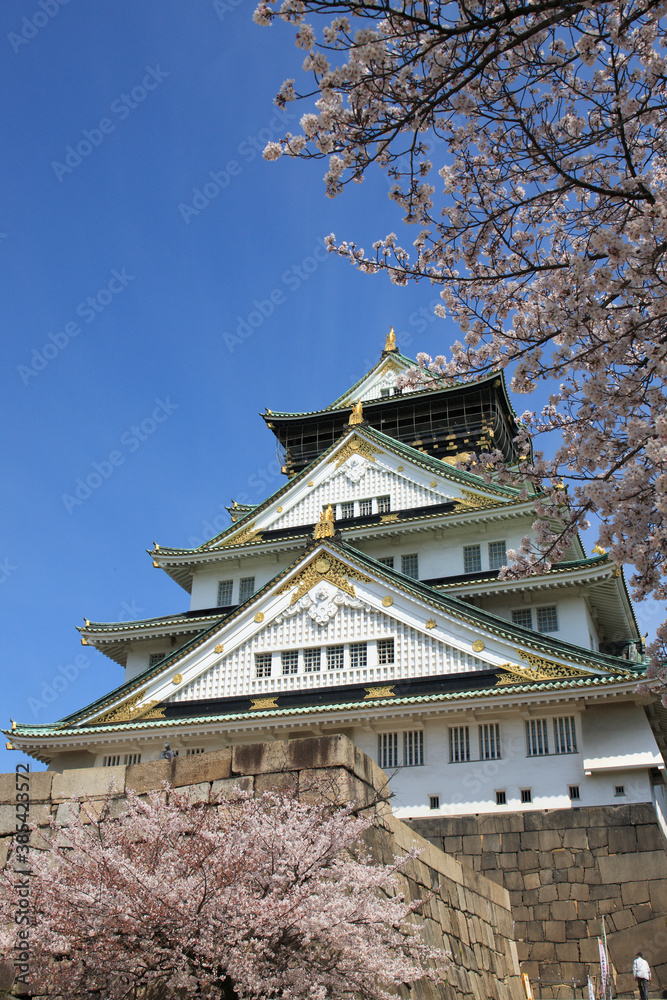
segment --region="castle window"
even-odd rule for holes
[[[544,633],[555,632],[559,630],[557,610],[557,606],[551,606],[541,607],[536,609],[537,623],[537,631]]]
[[[401,556],[401,572],[407,576],[414,579],[418,579],[418,554],[414,553]]]
[[[358,668],[367,666],[367,643],[356,643],[350,645],[349,649],[350,655],[350,668]]]
[[[532,629],[532,608],[522,608],[520,609],[516,609],[511,612],[513,624]]]
[[[449,727],[449,757],[450,763],[456,763],[470,761],[470,751],[469,726]]]
[[[416,730],[403,732],[403,762],[404,766],[419,766],[424,764],[424,735],[422,730]]]
[[[186,748],[186,756],[190,756],[199,755],[205,753],[205,747],[197,747],[195,748]]]
[[[624,797],[626,793],[625,794],[625,789],[624,785],[616,785],[614,793],[615,797]]]
[[[526,722],[527,752],[529,757],[549,754],[548,741],[547,719],[531,719]]]
[[[141,753],[132,753],[124,755],[124,765],[130,765],[139,764],[141,761]]]
[[[368,516],[373,513],[372,508],[372,499],[365,499],[360,501],[360,516]]]
[[[327,667],[329,670],[340,669],[344,669],[344,646],[340,645],[341,646],[331,646],[326,648],[327,663]]]
[[[386,388],[381,388],[380,392],[381,398],[387,398],[391,396],[393,391],[391,387],[384,387]]]
[[[394,641],[393,637],[388,639],[381,639],[377,641],[377,662],[381,665],[394,663]]]
[[[522,804],[527,804],[532,802],[532,790],[529,788],[520,789],[521,801]]]
[[[304,665],[304,672],[319,672],[321,669],[321,649],[319,648],[308,648],[303,651]]]
[[[378,760],[379,764],[383,769],[394,768],[398,766],[398,733],[383,733],[378,735]]]
[[[569,787],[569,798],[572,800],[580,800],[580,788],[577,784]]]
[[[103,762],[103,766],[118,766],[121,762],[121,758],[120,753],[116,755],[111,755],[105,756]]]
[[[575,717],[558,717],[553,720],[554,740],[555,753],[565,754],[566,753],[577,753],[577,747],[575,721]]]
[[[390,568],[394,568],[394,556],[389,556],[387,557],[382,557],[378,559],[378,562]]]
[[[255,671],[256,677],[260,678],[271,677],[272,656],[271,653],[255,653]]]
[[[341,503],[341,519],[350,519],[354,517],[354,503],[352,502]]]
[[[389,513],[391,508],[391,503],[390,496],[380,496],[377,501],[378,513],[380,514]]]
[[[289,650],[287,651],[282,651],[281,654],[282,674],[285,675],[297,674],[298,670],[298,650]]]
[[[500,728],[498,723],[479,725],[479,759],[486,760],[498,759],[501,757],[500,738]]]
[[[255,591],[255,578],[254,577],[241,578],[239,586],[239,603],[243,603],[251,597]]]
[[[503,539],[503,541],[488,542],[489,568],[492,570],[499,569],[506,564],[506,543]]]
[[[469,573],[477,572],[481,571],[481,552],[480,545],[476,545],[464,546],[463,550],[464,572]]]
[[[506,790],[497,790],[495,794],[496,796],[496,805],[506,805]]]
[[[224,607],[232,605],[233,581],[231,580],[224,580],[218,582],[218,607]]]
[[[157,663],[161,661],[167,654],[166,652],[158,652],[149,654],[149,667],[153,667]]]
[[[432,810],[436,810],[440,808],[440,799],[439,795],[430,795],[429,798],[429,808]]]

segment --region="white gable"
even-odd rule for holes
[[[384,390],[389,390],[389,395],[395,391],[397,374],[405,372],[412,366],[395,355],[391,355],[383,359],[377,368],[371,371],[354,389],[349,392],[336,404],[336,408],[341,408],[347,405],[351,406],[358,398],[363,402],[381,398]]]

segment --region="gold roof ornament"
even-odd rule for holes
[[[592,552],[597,554],[598,555],[605,555],[607,554],[607,550],[598,544],[597,544],[593,547]]]
[[[395,352],[398,350],[394,330],[392,325],[386,338],[384,350],[386,352]]]
[[[325,509],[321,512],[319,521],[315,526],[313,536],[316,539],[320,539],[334,536],[335,531],[334,522],[334,514],[330,502]]]
[[[352,426],[360,424],[364,422],[363,411],[361,400],[357,399],[352,408],[352,412],[349,418],[349,425]]]

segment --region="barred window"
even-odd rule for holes
[[[326,648],[327,664],[328,670],[343,669],[344,665],[344,646],[340,645],[341,646],[331,646]]]
[[[532,803],[532,790],[529,788],[525,788],[520,790],[521,799],[521,803],[523,804]]]
[[[308,648],[303,651],[304,665],[304,672],[319,672],[321,669],[321,649],[319,648]]]
[[[341,519],[349,519],[354,517],[354,503],[352,502],[341,503]]]
[[[430,795],[429,798],[429,808],[432,810],[436,810],[440,808],[440,799],[439,795]]]
[[[555,632],[559,630],[558,622],[557,607],[553,606],[540,607],[536,609],[537,625],[537,631],[544,633]]]
[[[194,748],[186,748],[186,756],[199,755],[205,753],[205,747],[198,747]]]
[[[368,516],[373,513],[372,508],[372,499],[365,499],[360,501],[360,516]]]
[[[243,603],[251,597],[255,591],[255,578],[254,577],[241,578],[239,586],[239,603]]]
[[[298,650],[289,650],[287,651],[282,651],[281,654],[282,674],[285,675],[297,674],[298,670]]]
[[[389,513],[391,508],[391,503],[390,496],[382,496],[377,499],[378,513],[380,514]]]
[[[477,572],[481,571],[481,553],[480,544],[464,546],[463,550],[464,572],[467,573]]]
[[[401,556],[401,572],[407,576],[414,579],[418,579],[418,554],[414,553]]]
[[[488,542],[489,566],[490,570],[499,569],[506,564],[506,542],[504,541]]]
[[[567,753],[577,753],[577,747],[575,721],[575,717],[559,717],[553,719],[554,739],[554,752],[562,754]]]
[[[576,800],[580,800],[580,789],[579,785],[573,785],[569,787],[569,798],[574,801]]]
[[[547,755],[549,752],[547,723],[547,719],[531,719],[526,722],[527,752],[529,756]]]
[[[424,764],[424,743],[422,730],[408,731],[403,733],[403,762],[404,766],[418,766]]]
[[[218,582],[218,607],[224,607],[232,605],[233,585],[233,580],[224,580]]]
[[[394,556],[389,556],[387,557],[382,557],[378,559],[378,563],[379,562],[388,567],[394,569]]]
[[[500,759],[501,755],[500,738],[500,727],[498,723],[491,723],[479,725],[479,756],[481,760],[487,760]]]
[[[378,664],[387,664],[394,663],[394,641],[393,637],[388,639],[381,639],[377,641],[377,660]]]
[[[496,805],[506,805],[506,790],[497,790],[495,794],[496,794]]]
[[[271,677],[272,657],[271,653],[255,653],[255,673],[257,678]]]
[[[149,667],[153,666],[165,657],[168,654],[165,652],[158,652],[149,654]]]
[[[466,762],[470,760],[470,751],[469,726],[460,726],[458,727],[450,727],[449,732],[449,741],[450,763]]]
[[[528,628],[532,628],[532,608],[523,608],[512,610],[512,622],[517,625]]]
[[[120,765],[121,761],[121,754],[111,755],[105,756],[103,762],[103,766],[116,766]]]
[[[350,668],[356,668],[367,666],[367,643],[356,643],[350,645],[349,649],[350,655]]]
[[[398,733],[383,733],[378,735],[378,760],[380,767],[385,769],[398,767]]]
[[[130,765],[137,764],[141,763],[141,753],[132,753],[124,755],[124,765]]]

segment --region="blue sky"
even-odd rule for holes
[[[430,286],[398,290],[381,277],[363,276],[321,248],[328,232],[365,244],[402,225],[386,195],[388,182],[379,175],[330,202],[324,195],[324,163],[264,162],[259,152],[268,140],[297,129],[301,108],[281,117],[272,100],[284,77],[294,76],[301,58],[288,29],[256,27],[252,21],[253,0],[113,0],[5,0],[0,13],[3,142],[0,252],[2,256],[4,533],[0,549],[0,592],[4,642],[2,721],[53,722],[121,682],[122,668],[80,642],[74,627],[84,621],[141,618],[186,609],[189,595],[153,567],[145,550],[153,544],[195,546],[229,522],[223,508],[233,498],[256,502],[279,486],[274,440],[257,414],[265,408],[306,410],[324,407],[377,361],[390,325],[395,326],[402,351],[442,353],[457,331],[431,314],[436,295]],[[659,621],[659,608],[647,605],[641,623],[651,631]],[[3,750],[0,771],[13,770],[21,755]],[[92,475],[96,486],[87,493],[78,483]]]

